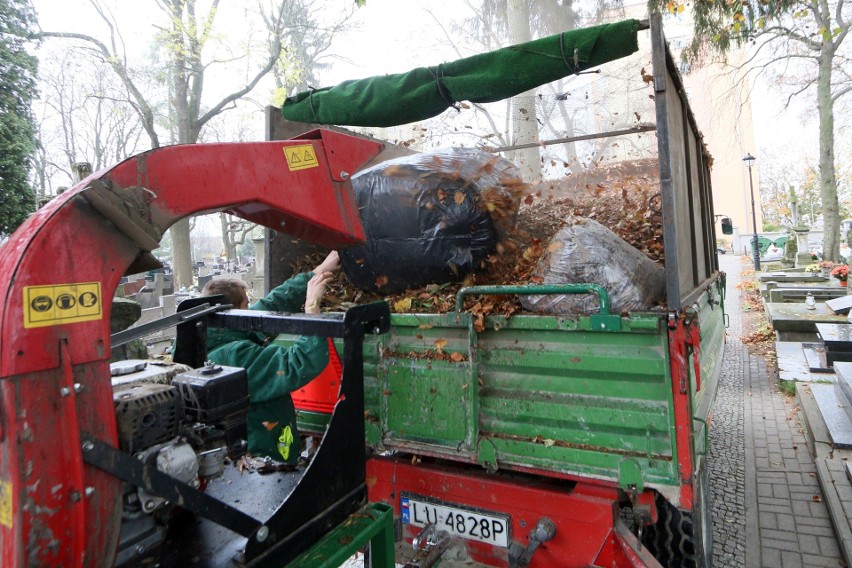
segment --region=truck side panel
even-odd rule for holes
[[[376,374],[364,373],[368,414],[381,424],[381,438],[370,440],[375,446],[480,463],[490,469],[512,466],[541,469],[547,472],[617,479],[621,462],[631,459],[641,466],[649,482],[675,484],[672,406],[667,341],[661,317],[652,315],[624,318],[622,332],[590,331],[585,317],[574,320],[545,316],[517,316],[513,318],[487,318],[485,332],[475,332],[467,314],[436,315],[420,314],[416,316],[394,315],[390,334],[380,337],[374,353]],[[442,347],[440,358],[435,345]]]

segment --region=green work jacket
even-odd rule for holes
[[[296,426],[295,410],[290,393],[304,386],[322,372],[329,362],[328,344],[326,337],[302,336],[289,349],[270,343],[274,338],[258,332],[216,329],[210,329],[207,342],[208,359],[218,364],[246,368],[250,403],[247,421],[248,451],[255,456],[268,456],[287,463],[296,463],[301,446]],[[249,309],[292,313],[300,312],[306,296],[307,283],[314,273],[297,274],[274,289],[264,298],[253,305]]]

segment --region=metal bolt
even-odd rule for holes
[[[84,390],[84,386],[82,384],[78,383],[74,383],[74,391],[77,393],[79,393],[83,391]]]
[[[136,547],[135,552],[139,555],[143,555],[146,551],[146,550],[145,546],[140,544]]]
[[[374,335],[378,335],[381,334],[381,331],[379,326],[375,326],[372,331]]]
[[[345,171],[341,171],[340,173],[340,177],[345,180],[346,178],[347,180],[350,176],[350,174],[349,173]]]
[[[88,452],[94,449],[94,444],[90,441],[85,441],[82,445],[82,449],[84,452]]]
[[[66,397],[70,395],[72,390],[68,387],[62,387],[61,386],[60,391],[61,396]]]
[[[95,488],[93,487],[86,487],[85,490],[85,494],[88,498],[89,497],[95,492]]]
[[[81,499],[81,493],[78,491],[73,491],[70,495],[70,500],[74,503],[79,502]]]
[[[269,534],[269,530],[267,526],[262,526],[257,530],[256,537],[257,542],[263,542],[267,539]]]

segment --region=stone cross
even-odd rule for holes
[[[790,201],[792,213],[792,219],[793,227],[799,227],[799,215],[796,194],[793,187],[791,185],[790,190]]]

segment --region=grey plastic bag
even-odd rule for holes
[[[543,284],[589,283],[603,286],[609,294],[613,313],[636,311],[646,311],[663,302],[665,297],[665,270],[607,228],[591,219],[577,218],[560,230],[552,239],[546,251],[537,264],[532,276],[541,277]],[[535,295],[521,296],[521,303],[526,310],[553,314],[578,315],[597,313],[599,306],[598,298],[592,294],[567,294],[563,295]]]

